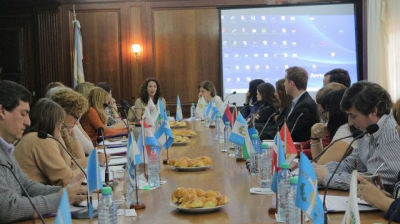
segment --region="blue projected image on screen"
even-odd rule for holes
[[[247,93],[249,81],[260,78],[274,85],[277,80],[284,78],[286,68],[297,66],[305,68],[309,72],[308,91],[316,91],[322,87],[324,74],[335,68],[342,68],[349,72],[352,82],[357,82],[357,71],[355,29],[355,20],[354,15],[277,15],[247,14],[239,15],[237,10],[225,10],[221,12],[222,59],[224,94],[236,91],[240,93]]]

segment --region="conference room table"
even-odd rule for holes
[[[200,121],[187,122],[187,127],[195,131],[198,135],[191,138],[191,142],[187,145],[173,146],[168,150],[168,158],[178,158],[186,156],[192,158],[205,155],[211,157],[213,163],[212,167],[203,171],[190,172],[176,171],[172,166],[161,164],[161,179],[167,182],[160,187],[153,190],[139,190],[140,200],[145,203],[146,208],[142,210],[136,210],[137,216],[131,217],[118,216],[118,223],[171,223],[175,224],[196,223],[215,223],[219,224],[226,223],[277,223],[275,219],[274,215],[268,213],[269,208],[273,202],[274,195],[266,195],[252,194],[249,192],[250,188],[259,186],[259,177],[250,175],[245,166],[245,162],[236,162],[235,158],[229,157],[226,152],[220,152],[223,144],[218,141],[213,141],[214,133],[214,128],[205,127]],[[178,210],[170,205],[172,192],[178,187],[195,188],[218,191],[229,197],[230,202],[218,210],[212,212],[199,214],[185,213]],[[361,223],[386,223],[382,212],[369,212],[367,213],[361,213]],[[329,213],[330,223],[341,223],[344,213]],[[330,190],[328,194],[332,195],[347,196],[349,192]],[[97,223],[96,219],[92,220],[73,220],[73,223]],[[166,150],[163,149],[161,153],[161,161],[166,158]],[[49,223],[54,223],[54,217],[45,219]]]

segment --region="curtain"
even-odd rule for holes
[[[388,91],[394,101],[400,98],[400,50],[400,15],[397,14],[400,12],[400,0],[368,0],[367,9],[367,27],[368,71],[368,81],[374,82],[379,84]]]

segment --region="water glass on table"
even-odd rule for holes
[[[112,172],[113,176],[114,186],[114,198],[117,204],[119,204],[119,202],[124,203],[125,199],[125,193],[126,195],[125,186],[125,170],[113,170]]]

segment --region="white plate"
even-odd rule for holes
[[[173,145],[178,145],[176,146],[182,145],[186,145],[190,142],[173,142],[172,146]]]
[[[202,213],[211,212],[219,209],[224,206],[222,205],[210,208],[179,208],[179,205],[176,204],[172,202],[170,202],[170,205],[175,208],[181,211],[191,213]]]
[[[181,171],[199,171],[204,170],[211,167],[212,166],[205,166],[201,167],[174,167],[176,170]]]

